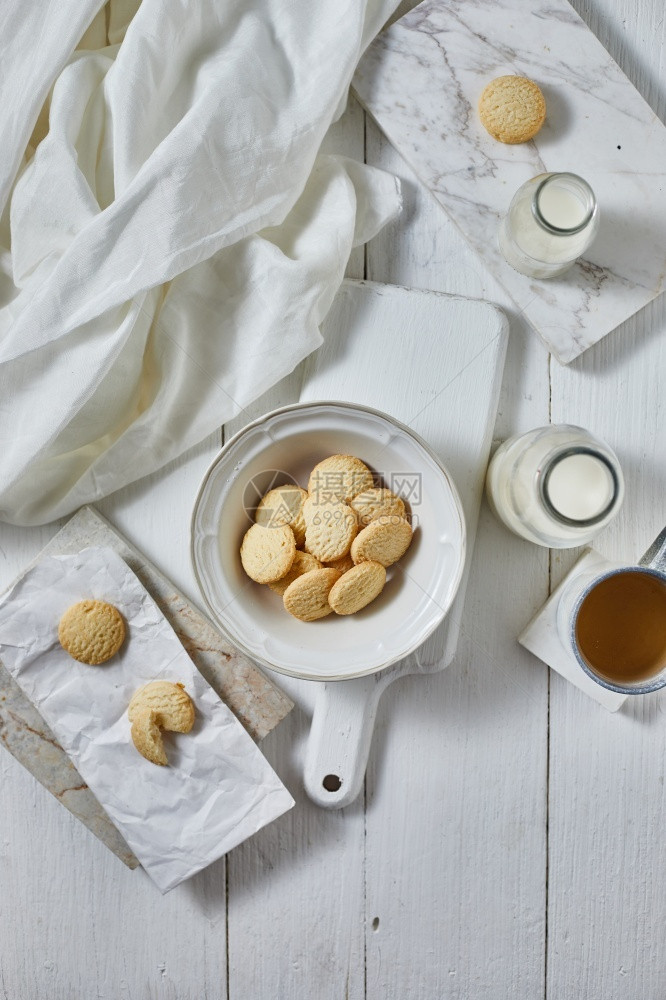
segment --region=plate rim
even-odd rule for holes
[[[270,410],[244,425],[227,441],[223,444],[208,466],[201,480],[194,499],[190,521],[190,561],[193,573],[202,598],[215,626],[234,647],[242,652],[249,660],[281,675],[303,680],[325,683],[356,679],[370,676],[408,657],[426,641],[445,619],[456,599],[465,570],[467,559],[467,525],[460,495],[451,474],[436,452],[418,433],[398,419],[383,411],[363,404],[340,400],[324,399],[289,404]],[[442,614],[428,630],[396,658],[390,658],[376,666],[351,673],[315,675],[296,670],[289,670],[270,661],[252,651],[230,631],[219,618],[208,597],[201,578],[195,552],[195,524],[203,493],[214,470],[224,456],[244,434],[259,427],[272,418],[295,410],[308,410],[325,406],[371,414],[388,422],[413,439],[428,455],[445,477],[450,490],[458,517],[461,536],[460,543],[460,557],[450,600]]]

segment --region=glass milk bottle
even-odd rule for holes
[[[624,496],[623,475],[616,455],[606,444],[583,429],[572,425],[550,425],[510,438],[501,445],[491,460],[487,473],[486,488],[489,503],[500,520],[516,534],[538,544],[553,548],[574,547],[588,543],[617,513]]]
[[[534,278],[548,278],[562,274],[588,249],[597,232],[599,219],[598,207],[593,191],[584,179],[572,173],[545,173],[524,183],[515,195],[500,228],[499,241],[501,251],[506,261],[518,272]]]

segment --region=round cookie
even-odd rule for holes
[[[131,727],[131,737],[135,747],[144,758],[155,764],[166,766],[168,762],[163,742],[162,732],[157,721],[156,713],[148,709],[140,709],[135,715]]]
[[[267,583],[277,580],[286,575],[294,560],[296,549],[294,533],[288,525],[268,528],[255,523],[246,531],[240,550],[241,561],[246,574],[257,583]]]
[[[268,585],[274,592],[282,596],[289,585],[298,577],[307,572],[321,568],[321,564],[317,558],[309,553],[297,550],[291,567],[285,576],[276,581],[269,582]]]
[[[91,665],[98,665],[105,662],[117,653],[124,641],[126,632],[124,620],[116,607],[104,601],[96,600],[83,600],[67,609],[60,620],[58,628],[58,637],[61,645],[75,660]]]
[[[311,496],[304,504],[303,511],[306,527],[305,550],[313,555],[321,562],[331,562],[342,557],[347,553],[358,530],[356,516],[350,507],[343,502],[337,501],[319,503]]]
[[[373,487],[373,475],[366,465],[359,459],[354,456],[337,454],[329,457],[316,464],[310,475],[308,485],[308,492],[318,503],[325,503],[335,500],[348,501],[358,494]]]
[[[181,683],[159,680],[149,683],[135,692],[128,706],[128,717],[132,724],[142,710],[155,714],[157,726],[170,731],[186,733],[193,728],[195,715],[193,702]]]
[[[359,532],[354,541],[351,548],[351,553],[353,560],[357,564],[367,561],[375,561],[386,567],[391,565],[400,559],[409,546],[412,536],[412,528],[407,520],[383,516],[373,521]]]
[[[356,514],[359,525],[365,526],[377,517],[384,515],[405,518],[405,506],[402,500],[387,488],[371,488],[357,495],[350,501],[350,505]]]
[[[296,485],[287,484],[270,490],[261,500],[255,512],[255,523],[271,528],[289,524],[294,534],[297,547],[303,546],[305,538],[305,524],[302,512],[303,503],[308,497],[307,491]]]
[[[284,608],[293,616],[305,622],[314,621],[331,613],[332,609],[328,602],[329,593],[332,587],[340,577],[340,572],[330,567],[313,570],[302,575],[292,582],[283,595]]]
[[[386,568],[378,562],[370,561],[364,561],[355,566],[340,577],[331,589],[328,598],[329,603],[334,612],[339,615],[345,615],[354,614],[369,604],[382,592],[386,579]]]
[[[516,144],[528,141],[536,135],[545,121],[546,113],[545,99],[538,85],[527,78],[519,76],[503,76],[495,79],[488,84],[481,95],[478,108],[481,121],[488,132],[496,139],[507,144]]]
[[[334,568],[341,573],[345,573],[355,565],[350,553],[348,553],[338,559],[330,561],[325,564],[328,567]]]

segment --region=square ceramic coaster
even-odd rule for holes
[[[608,561],[593,549],[587,549],[569,573],[551,595],[546,603],[528,625],[518,638],[518,642],[558,673],[611,712],[617,711],[625,701],[627,696],[611,691],[596,683],[583,671],[573,655],[562,645],[557,629],[557,608],[563,588],[572,577],[582,571],[597,570],[601,571],[608,566]]]

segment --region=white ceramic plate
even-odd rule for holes
[[[461,579],[465,556],[465,524],[459,496],[449,474],[429,447],[405,426],[379,411],[340,402],[297,404],[274,411],[245,427],[225,445],[204,476],[193,511],[191,547],[194,571],[206,603],[215,620],[235,645],[266,667],[297,677],[319,680],[339,680],[366,675],[386,667],[412,652],[433,632],[451,606]],[[251,507],[271,487],[290,480],[307,487],[309,472],[318,461],[336,452],[357,455],[408,503],[415,528],[412,544],[403,558],[387,571],[387,583],[381,595],[371,605],[351,617],[332,615],[311,623],[299,622],[285,611],[280,596],[246,577],[239,558],[240,541],[253,519]]]

